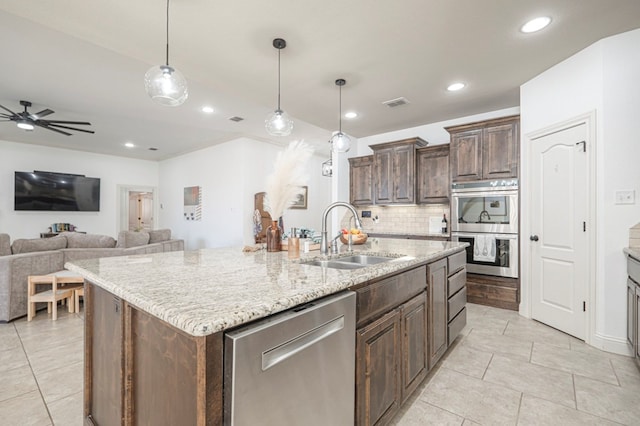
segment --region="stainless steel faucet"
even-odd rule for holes
[[[328,254],[328,248],[327,225],[327,218],[329,213],[334,207],[341,206],[348,208],[351,212],[355,221],[355,225],[357,229],[362,229],[362,225],[360,220],[359,220],[357,211],[351,204],[344,202],[337,201],[331,204],[325,209],[322,215],[322,223],[321,238],[320,251],[322,255]]]

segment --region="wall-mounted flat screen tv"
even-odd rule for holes
[[[15,178],[14,207],[16,211],[89,211],[96,212],[100,210],[100,179],[87,177],[80,175],[38,171],[30,172],[23,172],[15,171]]]

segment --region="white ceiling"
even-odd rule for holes
[[[374,0],[268,0],[219,1],[205,0],[172,0],[170,12],[170,63],[188,78],[190,96],[184,105],[174,108],[158,106],[144,92],[143,77],[149,67],[164,63],[166,0],[31,0],[0,0],[0,105],[20,111],[19,100],[33,101],[33,112],[48,108],[57,112],[48,119],[90,121],[96,133],[66,136],[38,128],[30,133],[8,123],[0,123],[0,140],[47,145],[152,160],[160,160],[244,136],[280,144],[302,137],[326,153],[331,132],[338,128],[338,89],[334,82],[338,77],[348,80],[342,91],[343,111],[354,110],[361,114],[356,120],[343,120],[343,130],[356,138],[519,105],[519,86],[541,72],[604,37],[640,27],[640,0],[398,0],[385,2]],[[271,41],[278,36],[288,41],[282,53],[282,108],[296,120],[293,134],[286,138],[271,138],[264,129],[264,119],[277,103],[277,52]],[[526,20],[541,15],[552,16],[552,24],[540,33],[524,35],[518,29]],[[468,83],[466,90],[450,94],[444,88],[456,79]],[[391,110],[381,102],[403,96],[411,103]],[[215,113],[207,116],[199,111],[205,103],[215,107]],[[240,124],[227,120],[234,115],[246,118]],[[122,146],[129,140],[138,146],[130,150]]]

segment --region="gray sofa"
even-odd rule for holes
[[[64,269],[65,263],[84,259],[127,255],[156,253],[184,250],[184,241],[179,239],[171,239],[171,231],[167,229],[142,232],[123,231],[118,234],[118,241],[108,236],[67,232],[51,238],[39,239],[18,239],[11,244],[9,234],[0,234],[0,322],[6,322],[27,315],[27,276],[32,275],[44,275]]]

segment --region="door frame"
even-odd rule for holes
[[[159,211],[158,191],[156,187],[148,186],[117,184],[117,190],[116,209],[117,213],[116,226],[117,232],[129,229],[129,192],[150,192],[153,196],[153,210],[154,214],[153,229],[158,229],[157,219]]]
[[[585,342],[592,345],[595,337],[596,311],[596,285],[597,271],[596,264],[597,226],[596,215],[597,199],[596,173],[597,147],[596,110],[586,113],[525,134],[522,138],[521,161],[521,236],[520,240],[521,266],[521,300],[519,308],[519,314],[531,319],[532,306],[531,257],[531,244],[528,237],[532,234],[530,218],[532,202],[532,193],[529,189],[532,179],[531,161],[533,145],[536,139],[573,127],[584,124],[586,126],[587,212],[587,278],[585,296],[587,310],[585,320]]]

